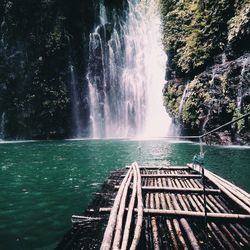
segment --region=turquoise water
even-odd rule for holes
[[[182,165],[190,162],[194,154],[199,152],[199,146],[191,143],[171,143],[161,140],[146,141],[112,140],[85,140],[81,141],[40,142],[18,143],[0,143],[0,249],[53,249],[71,226],[71,215],[81,213],[91,201],[92,193],[100,189],[101,185],[112,170],[123,167],[136,160],[140,163],[157,165],[170,163],[176,165]],[[206,167],[250,192],[250,148],[243,148],[205,147],[206,152],[205,163]]]

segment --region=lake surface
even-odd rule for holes
[[[99,189],[112,170],[128,165],[134,161],[146,165],[151,164],[158,165],[165,164],[182,165],[191,161],[194,155],[199,152],[199,145],[190,143],[175,143],[162,140],[141,141],[125,140],[84,140],[78,141],[7,143],[0,143],[0,246],[1,250],[20,249],[53,249],[71,226],[71,215],[81,213],[91,201],[92,193]],[[250,148],[238,147],[218,147],[204,146],[206,152],[205,161],[205,167],[250,192]]]

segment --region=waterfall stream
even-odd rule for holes
[[[151,137],[163,136],[167,134],[171,123],[163,105],[162,92],[165,74],[166,56],[162,46],[160,24],[160,18],[158,1],[151,0],[147,1],[128,0],[128,10],[124,11],[124,15],[118,15],[114,11],[108,21],[106,8],[102,1],[100,3],[100,22],[93,33],[90,34],[89,53],[89,62],[87,78],[88,82],[90,114],[90,136],[94,138],[119,137],[132,137],[136,136]]]
[[[181,117],[182,113],[183,106],[187,97],[188,90],[189,86],[188,82],[185,86],[182,96],[179,107],[179,111],[178,109],[179,113],[179,117],[180,115]]]
[[[0,118],[0,140],[4,139],[5,137],[5,112],[3,112]]]
[[[77,137],[80,137],[82,133],[82,125],[80,117],[79,104],[79,98],[77,94],[77,87],[76,89],[77,82],[75,70],[73,65],[70,60],[69,69],[70,73],[71,91],[72,109],[73,116],[73,120],[74,124],[73,124],[76,138]]]
[[[243,60],[242,65],[242,67],[240,76],[240,80],[238,89],[237,98],[237,107],[242,113],[243,109],[243,103],[242,103],[244,95],[244,92],[247,92],[249,90],[249,86],[247,86],[248,84],[246,83],[250,81],[246,80],[249,79],[248,76],[245,76],[246,70],[248,66],[249,68],[250,58],[248,57],[247,57]],[[245,86],[246,84],[246,88]]]

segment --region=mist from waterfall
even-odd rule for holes
[[[108,20],[104,4],[100,1],[100,23],[92,34],[90,34],[89,53],[89,64],[87,77],[88,82],[90,113],[90,136],[94,138],[119,137],[157,137],[167,135],[171,122],[164,108],[163,103],[162,91],[165,80],[165,67],[167,58],[163,49],[161,38],[159,5],[158,1],[152,0],[146,1],[128,0],[128,10],[124,14],[125,18],[120,16],[113,12],[112,16],[112,20]]]

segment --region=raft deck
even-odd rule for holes
[[[74,231],[70,232],[58,249],[104,249],[220,249],[250,249],[250,194],[211,172],[196,165],[178,166],[139,166],[134,162],[131,166],[112,174],[100,193],[96,194],[95,200],[83,216],[72,216],[72,220],[76,222]],[[71,242],[66,248],[65,242]]]
[[[250,247],[250,195],[234,185],[207,170],[202,171],[202,167],[191,165],[178,167],[178,166],[167,167],[145,166],[138,166],[135,162],[128,170],[120,185],[116,187],[118,191],[112,208],[100,208],[99,212],[110,212],[109,220],[103,238],[101,249],[200,249],[209,247],[215,249],[245,249]]]

